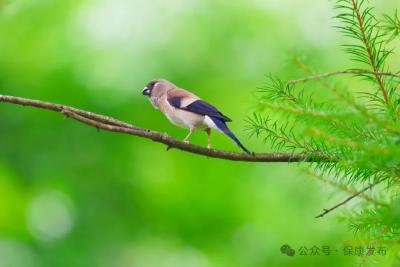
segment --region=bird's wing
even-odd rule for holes
[[[202,100],[196,96],[182,89],[173,89],[167,93],[167,99],[170,105],[174,106],[173,107],[203,115],[207,115],[211,117],[215,117],[227,122],[233,121],[231,119],[224,115],[216,108],[210,104]]]

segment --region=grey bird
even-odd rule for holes
[[[189,138],[194,130],[206,130],[208,137],[208,148],[211,149],[211,141],[210,139],[211,129],[217,130],[225,134],[229,137],[242,149],[247,153],[250,153],[241,143],[238,139],[229,129],[225,123],[232,121],[232,120],[223,114],[216,108],[210,104],[202,100],[197,96],[186,90],[179,88],[172,83],[164,79],[157,79],[149,82],[143,90],[142,94],[148,97],[153,106],[163,112],[170,122],[177,126],[189,129],[189,132],[183,141],[189,144]]]

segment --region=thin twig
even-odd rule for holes
[[[357,194],[359,197],[377,205],[383,206],[387,206],[390,204],[381,201],[374,198],[369,195],[363,193],[359,194],[359,192],[352,188],[341,184],[331,180],[327,179],[321,175],[308,171],[310,170],[305,170],[306,174],[315,178],[320,181],[347,193],[352,195]]]
[[[303,162],[320,161],[321,159],[314,155],[302,153],[255,153],[249,154],[237,152],[220,150],[214,149],[210,149],[196,145],[188,144],[162,133],[138,127],[111,117],[98,114],[79,109],[64,105],[19,97],[4,95],[0,95],[0,102],[5,102],[19,105],[28,106],[59,112],[82,123],[92,126],[98,129],[103,129],[112,132],[117,132],[141,137],[165,144],[170,148],[174,148],[200,155],[234,161],[259,162]]]
[[[336,209],[345,204],[354,198],[362,194],[366,191],[385,180],[386,179],[382,179],[370,185],[350,196],[341,202],[328,209],[323,209],[323,212],[316,216],[315,218],[320,218],[324,216],[328,213]]]
[[[316,74],[305,78],[289,80],[288,79],[287,84],[295,84],[302,83],[323,78],[325,78],[338,75],[347,74],[369,74],[381,76],[389,76],[400,79],[400,75],[398,74],[393,73],[389,72],[376,72],[368,70],[360,70],[354,69],[352,70],[342,70],[320,74]]]

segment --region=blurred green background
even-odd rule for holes
[[[252,266],[350,266],[357,262],[357,256],[344,256],[340,248],[354,237],[334,214],[317,220],[314,215],[346,196],[307,176],[296,164],[241,163],[208,158],[178,151],[144,139],[96,130],[52,112],[0,103],[0,266],[139,266],[183,266],[187,267]],[[247,136],[245,119],[255,108],[255,91],[263,83],[265,74],[273,73],[288,78],[304,76],[291,62],[292,54],[300,55],[325,72],[352,66],[340,48],[342,40],[335,28],[333,1],[309,0],[240,0],[236,1],[194,0],[149,1],[127,0],[9,0],[0,2],[0,93],[57,102],[116,117],[139,126],[167,133],[178,138],[184,138],[188,131],[172,126],[140,93],[150,79],[162,77],[190,90],[218,107],[234,121],[229,125],[250,151],[270,151],[268,145]],[[286,256],[279,251],[284,243],[296,248],[327,245],[339,251],[330,256]],[[228,138],[216,132],[212,137],[214,148],[240,151]],[[372,1],[378,12],[393,13],[398,0]],[[200,131],[192,136],[192,143],[207,145],[206,133]],[[384,259],[379,266],[387,266]]]

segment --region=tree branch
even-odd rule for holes
[[[309,170],[305,170],[305,173],[310,176],[313,177],[322,182],[338,189],[349,194],[353,195],[358,194],[356,195],[376,205],[384,206],[388,206],[390,204],[381,201],[372,197],[369,195],[362,192],[360,193],[354,189],[350,187],[348,187],[332,180],[324,178],[323,176],[316,173],[310,172]]]
[[[82,123],[95,127],[98,129],[103,129],[112,132],[117,132],[136,136],[148,139],[165,144],[170,148],[176,148],[188,152],[209,157],[235,161],[258,162],[310,162],[320,160],[315,156],[302,153],[256,153],[248,154],[244,153],[211,149],[192,144],[188,144],[162,133],[138,127],[128,123],[111,117],[98,114],[68,106],[65,105],[18,97],[5,95],[0,95],[0,102],[5,102],[19,105],[28,106],[59,112]]]
[[[393,73],[389,72],[376,72],[368,70],[360,70],[354,69],[352,70],[342,70],[320,74],[315,74],[315,75],[300,79],[289,80],[288,79],[287,84],[295,84],[302,83],[310,81],[333,76],[345,74],[368,74],[382,76],[388,76],[400,79],[400,75],[398,74]]]
[[[324,216],[328,213],[336,209],[345,204],[354,198],[362,194],[366,191],[385,180],[386,179],[382,179],[366,187],[352,195],[347,198],[341,202],[328,209],[323,209],[323,212],[316,216],[315,218],[320,218]]]

